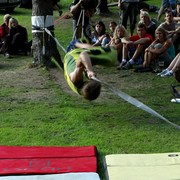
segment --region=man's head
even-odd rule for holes
[[[166,22],[170,23],[173,22],[173,14],[172,10],[169,10],[165,11],[165,18]]]
[[[97,99],[100,94],[101,88],[101,83],[97,81],[93,80],[88,80],[90,81],[87,81],[84,85],[81,90],[81,95],[86,99],[92,101],[90,100],[94,100]]]
[[[140,22],[141,23],[138,23],[137,29],[137,33],[140,38],[142,38],[146,35],[147,29],[145,24]]]

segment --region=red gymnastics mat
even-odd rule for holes
[[[5,175],[40,174],[55,174],[75,172],[97,172],[97,168],[96,147],[94,146],[62,147],[36,146],[0,146],[0,175]]]

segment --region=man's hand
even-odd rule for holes
[[[92,71],[87,71],[87,75],[90,80],[91,78],[92,77],[96,76],[94,72]]]

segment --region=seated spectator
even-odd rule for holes
[[[167,33],[171,35],[172,31],[174,31],[176,27],[176,23],[173,19],[174,17],[172,11],[169,11],[169,10],[165,12],[165,21],[158,26],[165,29]]]
[[[144,23],[146,25],[147,29],[147,33],[151,35],[153,38],[154,40],[155,36],[155,31],[157,27],[155,23],[155,22],[152,21],[150,16],[148,12],[143,10],[141,10],[140,13],[140,22]]]
[[[121,39],[125,37],[129,37],[128,31],[127,31],[123,25],[117,25],[115,29],[113,37],[107,46],[111,46],[115,48],[117,50],[118,56],[118,62],[120,63],[122,60],[122,54],[123,42],[122,44]]]
[[[0,49],[2,47],[6,38],[6,37],[9,33],[9,25],[8,27],[9,23],[9,18],[10,20],[11,16],[10,14],[5,14],[7,15],[4,15],[3,19],[4,23],[0,26]],[[2,51],[1,49],[0,51]]]
[[[107,34],[106,35],[106,36],[102,41],[101,45],[104,47],[108,44],[113,37],[115,29],[117,25],[118,24],[114,21],[111,21],[109,24],[109,28],[110,32]]]
[[[9,55],[14,55],[18,53],[20,50],[25,54],[27,54],[28,38],[27,32],[26,28],[19,25],[17,20],[15,18],[11,18],[9,21],[9,35],[8,35],[6,40],[4,44],[4,53],[7,58],[11,56]]]
[[[161,23],[159,27],[161,27],[165,29],[168,34],[168,37],[171,37],[174,45],[175,47],[176,53],[178,52],[179,44],[180,28],[178,28],[180,27],[176,28],[176,24],[177,24],[175,20],[174,22],[174,17],[172,11],[166,11],[165,14],[165,22]]]
[[[169,66],[160,73],[157,74],[162,77],[167,77],[172,76],[174,75],[177,81],[180,82],[180,54],[179,52]]]
[[[153,39],[151,35],[147,34],[146,25],[143,23],[139,23],[137,27],[137,35],[131,36],[129,38],[127,37],[121,39],[123,40],[121,40],[123,44],[123,50],[122,61],[119,68],[124,69],[128,69],[133,68],[133,65],[136,64],[141,64],[143,63],[144,53],[146,48],[152,43]]]
[[[144,71],[142,70],[146,71],[146,69],[150,68],[150,66],[152,63],[153,61],[155,64],[155,60],[158,64],[160,63],[158,61],[162,62],[163,60],[163,66],[161,63],[161,66],[166,67],[171,63],[175,56],[175,53],[174,46],[170,38],[167,38],[167,36],[166,32],[163,28],[159,27],[158,27],[155,32],[155,39],[152,43],[145,51],[144,58],[143,67],[140,72]],[[140,68],[139,69],[140,71]]]
[[[95,24],[95,28],[93,32],[92,33],[91,40],[91,44],[95,46],[101,46],[102,41],[105,36],[106,38],[106,31],[105,24],[101,21],[100,21]]]

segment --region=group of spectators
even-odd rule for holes
[[[112,58],[116,57],[118,70],[126,70],[135,68],[135,72],[148,72],[152,71],[157,73],[158,76],[165,77],[174,75],[179,83],[180,81],[180,53],[179,49],[180,41],[180,2],[175,2],[175,7],[171,7],[172,1],[168,0],[162,0],[162,7],[156,19],[151,18],[148,8],[139,10],[139,0],[119,0],[118,6],[121,10],[121,21],[120,25],[113,21],[109,23],[109,29],[107,32],[105,24],[101,20],[94,25],[94,29],[91,33],[89,26],[89,20],[93,13],[93,7],[89,5],[85,12],[86,20],[84,25],[83,20],[80,16],[83,0],[75,0],[70,7],[70,11],[74,17],[74,22],[73,27],[76,28],[81,27],[80,32],[74,34],[76,40],[71,48],[68,49],[69,53],[68,52],[64,59],[65,65],[65,74],[70,86],[78,93],[82,95],[87,99],[92,100],[98,97],[100,91],[100,86],[98,82],[93,85],[83,78],[83,70],[89,79],[94,80],[95,74],[91,66],[95,64],[105,65],[110,64],[113,62]],[[158,21],[161,17],[163,11],[165,15],[165,20],[162,22]],[[127,30],[128,17],[130,24],[130,34]],[[74,70],[71,66],[71,71],[68,70],[68,64],[72,65],[74,61]],[[89,41],[81,41],[82,37],[82,33]],[[140,18],[138,23],[138,19],[137,21],[138,14]],[[93,93],[97,95],[92,98]],[[113,55],[117,52],[117,56]],[[79,48],[82,50],[77,50]],[[99,93],[94,93],[98,91]],[[98,88],[98,90],[94,88]]]
[[[20,50],[24,55],[27,55],[29,47],[28,46],[28,36],[26,28],[20,25],[19,24],[17,19],[13,18],[10,14],[6,14],[3,19],[4,21],[4,22],[0,27],[0,53],[4,54],[5,57],[10,58],[12,54],[13,55],[17,54]]]
[[[166,0],[162,0],[162,6],[156,19],[151,17],[148,9],[141,9],[139,12],[139,0],[119,0],[118,6],[121,10],[121,23],[117,25],[114,21],[109,23],[109,29],[107,32],[105,24],[101,21],[97,22],[94,26],[94,30],[91,32],[89,29],[89,25],[88,23],[90,18],[93,14],[94,7],[89,5],[86,10],[85,17],[86,19],[84,27],[84,35],[89,41],[92,46],[100,46],[104,47],[113,46],[117,50],[118,54],[118,60],[117,64],[119,64],[118,69],[130,69],[137,65],[135,71],[140,72],[154,71],[156,72],[160,71],[164,68],[168,67],[172,61],[179,52],[180,32],[180,1],[175,2]],[[81,31],[82,29],[81,24],[77,24],[78,20],[81,22],[83,21],[77,18],[81,18],[80,13],[82,9],[82,4],[83,0],[75,0],[70,7],[70,11],[74,16],[74,21],[77,23],[73,23],[75,32],[75,28],[81,27]],[[157,19],[159,20],[162,14],[162,8],[165,15],[165,20],[160,23]],[[130,34],[127,30],[127,26],[128,18],[130,23]],[[75,38],[79,39],[82,35],[81,33],[76,33]],[[137,18],[138,14],[140,18],[137,24]],[[88,29],[88,33],[86,33],[86,28]],[[136,28],[136,33],[134,32]]]

